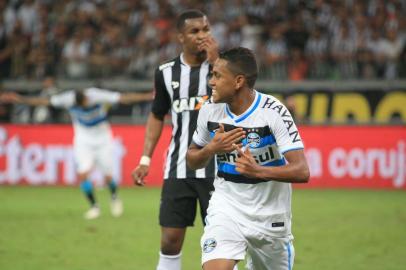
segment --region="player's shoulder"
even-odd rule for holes
[[[170,60],[166,61],[162,63],[158,66],[157,71],[162,71],[168,68],[170,68],[174,66],[179,57],[179,56],[176,57]]]
[[[51,94],[51,98],[56,98],[54,99],[62,98],[62,99],[67,97],[70,96],[74,96],[75,90],[71,89],[67,90],[64,90],[60,92],[56,93],[52,95]]]
[[[93,93],[102,92],[106,91],[106,90],[96,87],[88,87],[83,90],[85,94],[86,93]]]
[[[261,95],[261,100],[258,107],[261,111],[262,109],[262,113],[272,117],[274,118],[276,117],[280,118],[280,117],[284,118],[287,117],[292,118],[290,113],[286,106],[284,105],[282,101],[270,94],[260,93]]]
[[[202,106],[199,113],[201,113],[209,115],[218,111],[220,111],[224,110],[225,103],[213,103],[211,99],[208,99]]]
[[[261,99],[258,107],[262,109],[268,109],[273,108],[277,106],[280,106],[285,107],[285,106],[281,100],[270,94],[263,93],[257,92],[261,95]]]

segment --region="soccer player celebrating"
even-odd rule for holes
[[[155,73],[155,97],[150,115],[147,122],[143,154],[139,164],[132,174],[136,185],[144,185],[144,177],[148,174],[151,157],[161,134],[166,114],[171,111],[173,131],[171,141],[166,161],[164,173],[164,182],[162,190],[159,219],[161,227],[161,248],[157,270],[181,270],[181,251],[187,227],[193,225],[196,214],[197,201],[199,201],[203,223],[210,195],[214,189],[213,184],[215,171],[214,160],[208,161],[206,167],[195,171],[190,169],[186,165],[186,153],[194,132],[200,107],[211,96],[211,90],[208,86],[207,79],[211,65],[218,56],[217,44],[211,35],[209,23],[205,14],[197,10],[187,10],[179,16],[177,22],[178,38],[182,46],[182,53],[174,59],[159,66]]]
[[[112,215],[117,217],[121,215],[123,211],[122,201],[117,197],[117,191],[118,185],[111,175],[113,163],[113,140],[111,128],[107,120],[108,109],[110,105],[118,103],[127,104],[152,100],[152,93],[121,93],[92,87],[79,91],[72,90],[53,95],[50,97],[26,97],[13,93],[4,94],[1,100],[16,103],[26,104],[34,106],[46,106],[50,105],[54,107],[64,108],[69,111],[73,123],[74,131],[73,145],[78,177],[80,181],[80,186],[91,206],[84,216],[87,219],[94,219],[100,216],[100,210],[95,198],[93,185],[89,178],[89,174],[94,166],[98,166],[104,174],[104,178],[111,192],[111,211]]]
[[[255,58],[250,50],[241,47],[232,49],[220,54],[213,67],[213,75],[209,82],[212,87],[212,102],[205,104],[200,111],[196,130],[187,154],[187,163],[191,169],[204,168],[211,159],[216,156],[218,171],[214,182],[215,190],[210,200],[204,233],[201,239],[203,270],[230,270],[248,254],[248,269],[258,269],[281,270],[292,269],[294,256],[291,229],[291,183],[308,182],[309,172],[303,149],[303,145],[297,128],[289,112],[281,102],[272,96],[263,94],[253,89],[257,76],[257,66]]]

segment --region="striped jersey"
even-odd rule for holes
[[[112,104],[118,103],[120,99],[120,93],[92,87],[84,90],[84,94],[88,101],[88,106],[84,108],[75,105],[75,91],[72,90],[51,96],[50,101],[51,105],[55,107],[66,108],[69,112],[73,123],[75,140],[87,141],[93,143],[97,143],[99,140],[102,141],[106,138],[111,136],[111,129],[107,118],[108,114],[108,110]]]
[[[155,72],[155,96],[152,107],[152,111],[155,115],[163,117],[170,111],[172,122],[172,136],[167,155],[164,173],[164,179],[170,179],[175,178],[179,179],[194,178],[214,178],[215,172],[214,160],[212,160],[206,168],[195,170],[189,169],[186,164],[186,155],[188,147],[191,142],[194,130],[195,130],[199,111],[203,103],[208,100],[211,93],[211,89],[208,85],[208,78],[211,67],[207,61],[203,62],[200,66],[190,66],[183,60],[183,53],[176,58],[159,66]]]
[[[245,112],[238,116],[232,113],[227,104],[221,103],[216,104],[207,103],[202,107],[198,121],[198,125],[193,137],[193,142],[202,147],[209,143],[222,122],[226,132],[241,126],[246,132],[246,136],[242,141],[243,147],[248,147],[256,162],[263,166],[281,166],[286,164],[284,153],[294,150],[303,148],[303,144],[296,126],[287,108],[278,100],[272,96],[263,94],[255,91],[255,100]],[[259,179],[252,179],[238,173],[235,168],[235,161],[237,157],[237,151],[216,155],[218,170],[214,184],[215,190],[212,196],[208,210],[209,214],[219,212],[227,215],[246,226],[254,228],[261,232],[278,236],[290,234],[291,204],[291,184],[274,181],[263,181]]]

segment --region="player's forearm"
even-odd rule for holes
[[[144,146],[143,155],[146,156],[151,157],[158,142],[162,132],[164,121],[159,119],[152,113],[150,113],[147,122],[146,129]]]
[[[50,105],[49,99],[45,97],[21,97],[21,98],[17,103],[29,105],[34,106],[46,106]]]
[[[135,103],[140,102],[148,101],[152,101],[153,97],[153,93],[151,92],[147,92],[149,93],[126,93],[121,95],[120,99],[120,103],[127,104]]]
[[[308,167],[306,163],[292,163],[294,164],[289,164],[282,166],[274,167],[270,167],[260,166],[260,168],[257,172],[257,177],[266,181],[276,181],[290,183],[304,183],[308,182],[310,174]]]
[[[206,146],[202,148],[198,148],[195,146],[191,146],[187,152],[187,154],[186,158],[187,164],[190,169],[195,170],[206,167],[215,154],[210,148],[210,147]]]

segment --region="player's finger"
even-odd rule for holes
[[[217,132],[224,133],[224,126],[221,122],[219,125],[219,127]]]
[[[243,131],[239,131],[241,132],[234,132],[234,134],[226,134],[228,135],[227,137],[227,141],[231,142],[232,143],[237,143],[241,141],[245,136],[245,132]]]
[[[139,186],[143,186],[144,184],[143,176],[142,178],[140,175],[136,174],[134,176],[133,174],[134,182],[135,184]]]
[[[140,186],[144,186],[144,181],[140,179],[135,182],[136,184],[136,185]]]
[[[233,143],[232,145],[233,147],[237,152],[239,156],[244,156],[244,153],[241,146],[237,144]]]
[[[238,137],[244,136],[245,135],[245,131],[241,128],[237,128],[232,130],[231,130],[227,132],[227,137],[230,138],[234,139]]]
[[[250,150],[249,147],[246,147],[244,153],[251,156]]]

